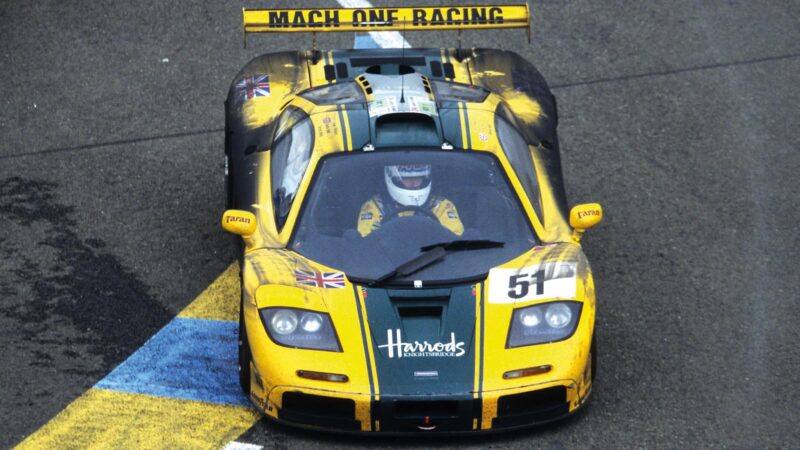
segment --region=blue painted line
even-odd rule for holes
[[[372,36],[368,34],[362,35],[356,34],[354,41],[354,49],[369,49],[380,48],[376,41],[372,37]]]
[[[97,384],[96,388],[221,404],[250,406],[250,402],[241,392],[238,382],[237,342],[238,336],[238,322],[185,318],[176,318],[145,343],[141,348]]]

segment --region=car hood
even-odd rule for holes
[[[571,243],[560,243],[533,247],[522,255],[489,271],[484,280],[445,287],[396,289],[352,284],[341,271],[316,264],[289,250],[266,250],[248,253],[245,259],[245,296],[251,296],[259,286],[270,285],[292,286],[304,299],[304,304],[313,309],[324,309],[331,314],[337,329],[363,324],[364,346],[350,344],[344,350],[362,352],[380,382],[380,396],[471,396],[480,381],[480,365],[484,358],[482,347],[490,341],[504,346],[511,312],[515,307],[557,299],[570,299],[578,301],[594,297],[589,267],[579,246]],[[281,306],[281,299],[263,301],[259,299],[258,307]],[[530,285],[524,294],[518,284],[522,278]]]

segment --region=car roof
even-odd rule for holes
[[[497,135],[496,122],[502,118],[517,130],[531,149],[539,184],[546,186],[547,196],[542,198],[544,212],[542,228],[546,230],[545,241],[557,241],[568,237],[567,212],[556,131],[557,119],[555,100],[542,76],[529,62],[512,52],[489,49],[361,49],[345,50],[270,53],[256,58],[246,65],[233,81],[226,104],[228,144],[233,155],[269,151],[281,134],[281,117],[299,110],[310,119],[314,130],[314,153],[318,158],[326,154],[397,147],[398,143],[425,147],[438,146],[490,152],[505,160]],[[316,91],[358,88],[358,101],[345,101],[333,94],[313,96]],[[256,82],[267,86],[265,95],[243,98],[246,89]],[[479,96],[442,95],[443,91],[453,87],[483,93]],[[254,203],[255,197],[245,193],[244,204]]]

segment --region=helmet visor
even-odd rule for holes
[[[387,166],[386,170],[388,177],[396,187],[408,190],[418,190],[427,188],[430,183],[431,166],[428,164],[411,164],[407,165],[399,165]]]

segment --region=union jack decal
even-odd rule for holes
[[[310,286],[325,288],[345,288],[345,277],[343,272],[322,272],[322,273],[296,269],[295,272],[295,278],[297,283]]]
[[[244,78],[236,84],[237,96],[238,103],[242,103],[255,97],[270,95],[270,90],[269,75],[256,75]]]

